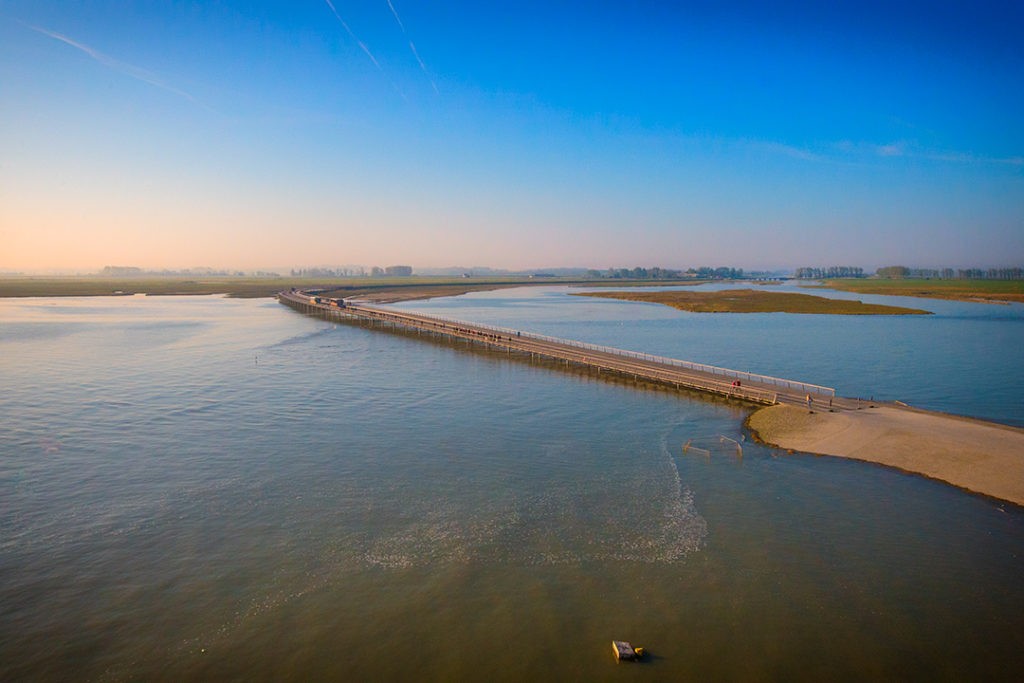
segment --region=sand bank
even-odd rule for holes
[[[801,314],[872,315],[886,315],[931,314],[926,310],[865,303],[857,300],[835,299],[791,292],[772,292],[748,289],[732,289],[712,291],[642,291],[635,289],[628,291],[581,292],[575,295],[663,304],[680,310],[699,313],[764,313],[777,312]]]
[[[757,438],[773,446],[810,453],[850,458],[881,464],[934,478],[974,492],[1024,505],[1024,429],[976,420],[907,408],[883,406],[856,411],[808,413],[807,409],[784,405],[776,405],[756,411],[747,419],[747,424]]]

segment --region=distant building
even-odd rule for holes
[[[398,265],[393,266],[389,266],[385,268],[385,274],[389,276],[408,276],[412,275],[413,270],[411,266]]]

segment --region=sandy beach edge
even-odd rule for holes
[[[881,465],[944,482],[973,493],[1024,506],[1024,429],[1007,425],[895,405],[882,405],[855,411],[809,411],[804,408],[788,405],[776,405],[755,410],[743,423],[753,439],[772,447],[810,454],[848,458]]]

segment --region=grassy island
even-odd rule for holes
[[[862,294],[873,294],[899,296],[906,296],[980,302],[999,303],[1013,302],[1024,303],[1024,280],[964,280],[880,279],[830,279],[817,287],[828,288]]]
[[[580,293],[576,295],[656,303],[667,305],[684,311],[716,313],[722,312],[743,313],[783,312],[787,313],[808,314],[877,315],[930,314],[924,310],[863,303],[855,300],[841,300],[795,293],[757,291],[748,289],[715,291],[599,292]]]

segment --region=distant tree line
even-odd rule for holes
[[[981,269],[977,268],[955,269],[951,268],[937,269],[911,268],[903,266],[889,266],[877,269],[876,274],[879,278],[890,279],[948,279],[1007,280],[1019,280],[1024,279],[1024,271],[1021,267]]]
[[[832,266],[827,268],[817,267],[807,267],[797,268],[795,272],[795,277],[799,279],[816,279],[839,278],[856,278],[865,277],[863,268],[847,266]]]
[[[124,277],[158,276],[163,277],[198,276],[224,276],[243,277],[247,275],[244,271],[222,270],[205,267],[190,268],[178,270],[152,270],[129,266],[106,266],[98,273],[103,276]],[[278,273],[269,273],[257,272],[255,276],[278,276]]]
[[[586,272],[588,277],[608,279],[650,279],[654,280],[673,279],[678,279],[685,276],[681,271],[656,267],[650,268],[636,267],[631,269],[627,268],[610,268],[604,271],[591,269]]]
[[[695,277],[699,279],[742,279],[745,277],[743,268],[719,267],[715,268],[707,267],[701,267],[696,269],[691,268],[686,271],[686,274],[691,277]]]
[[[393,276],[408,276],[412,275],[413,270],[411,266],[397,265],[384,268],[377,266],[373,266],[370,273],[371,277]]]
[[[742,279],[744,275],[744,270],[727,267],[710,268],[712,267],[690,268],[685,271],[658,267],[647,268],[639,267],[633,268],[610,268],[604,271],[592,269],[586,271],[587,277],[598,279],[664,280],[695,279]]]

